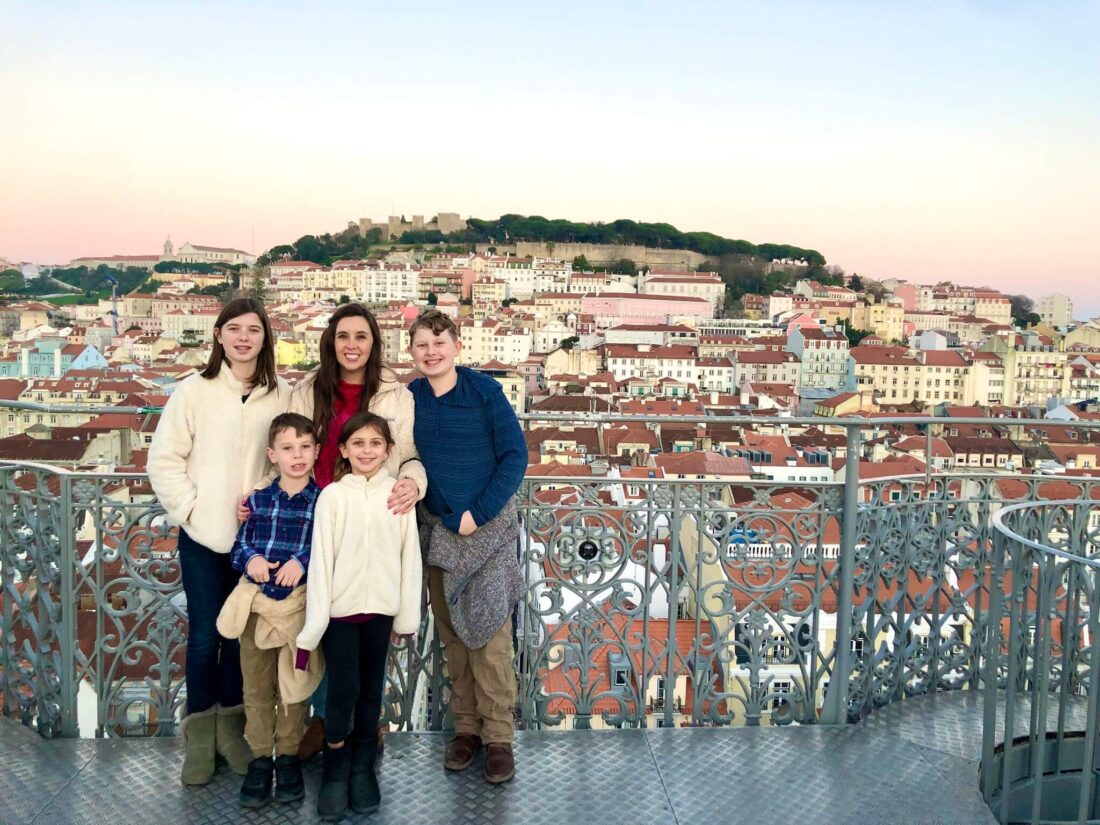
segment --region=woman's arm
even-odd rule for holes
[[[395,443],[392,451],[399,466],[395,473],[398,481],[387,503],[391,511],[399,515],[410,511],[426,494],[427,484],[426,472],[416,449],[413,433],[415,405],[411,392],[405,387],[399,390],[392,431]],[[410,483],[415,485],[415,491],[410,488]]]

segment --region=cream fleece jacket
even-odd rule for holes
[[[230,553],[238,528],[236,513],[238,502],[272,471],[266,456],[267,432],[273,417],[286,411],[290,398],[290,386],[280,377],[275,388],[255,388],[242,404],[243,387],[225,363],[217,377],[207,380],[196,374],[182,381],[171,395],[162,414],[148,453],[147,468],[150,482],[170,521],[182,527],[195,541],[218,553]]]
[[[427,475],[416,450],[413,437],[414,401],[412,394],[397,378],[390,368],[383,368],[379,389],[369,403],[369,411],[387,419],[395,443],[384,466],[394,478],[408,477],[418,485],[419,499],[423,499],[427,489]],[[313,381],[316,376],[315,370],[298,382],[292,393],[289,411],[304,415],[312,420],[314,409]]]
[[[313,651],[318,646],[331,618],[371,613],[394,616],[393,631],[400,634],[415,633],[420,625],[422,566],[415,511],[393,516],[385,504],[395,481],[384,468],[369,480],[351,473],[323,489],[316,504],[311,555],[309,566],[305,625],[297,639],[297,648]]]

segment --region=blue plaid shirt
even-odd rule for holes
[[[299,584],[304,584],[310,557],[313,521],[316,502],[320,491],[312,478],[302,491],[291,497],[281,489],[277,479],[269,486],[254,492],[248,497],[249,518],[240,528],[231,552],[232,567],[244,573],[250,560],[256,556],[284,564],[293,558],[302,565],[303,576]],[[280,601],[290,594],[293,588],[276,585],[274,580],[279,568],[271,571],[271,577],[268,582],[260,584],[263,594]]]

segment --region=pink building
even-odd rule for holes
[[[896,285],[893,290],[893,297],[897,298],[901,300],[906,311],[916,311],[919,307],[919,290],[917,285],[903,282]]]
[[[714,317],[714,308],[711,302],[697,297],[604,292],[598,295],[585,295],[582,299],[581,314],[593,316],[597,328],[604,329],[622,324],[667,324],[681,318],[710,319]]]

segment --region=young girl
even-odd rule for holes
[[[321,447],[314,473],[318,487],[323,489],[333,480],[335,466],[340,454],[337,443],[342,426],[357,411],[370,411],[388,419],[395,442],[386,463],[387,470],[396,480],[388,505],[395,514],[409,512],[427,491],[426,473],[418,457],[413,440],[413,398],[409,391],[382,362],[379,327],[372,313],[360,303],[349,303],[338,308],[332,315],[320,340],[320,365],[294,388],[290,409],[313,420]],[[299,757],[303,761],[313,757],[321,748],[324,731],[326,676],[313,698],[313,717],[299,749]]]
[[[317,807],[323,821],[342,817],[349,803],[357,813],[370,813],[380,806],[380,793],[375,772],[378,724],[390,635],[413,635],[419,627],[422,575],[420,549],[414,513],[393,514],[387,504],[396,483],[386,466],[394,443],[387,420],[370,412],[358,412],[344,423],[337,438],[340,459],[336,467],[336,480],[322,491],[315,508],[312,553],[309,566],[305,625],[297,640],[300,667],[305,667],[309,654],[320,642],[324,649],[329,679],[326,714],[323,777]]]
[[[150,481],[171,522],[179,526],[179,555],[189,623],[185,668],[187,712],[181,728],[187,745],[181,780],[188,785],[207,784],[214,774],[216,753],[222,755],[236,773],[245,774],[252,754],[243,737],[242,680],[238,642],[219,637],[215,619],[240,576],[231,566],[230,554],[237,531],[236,503],[270,472],[266,455],[267,433],[271,420],[288,408],[290,387],[276,376],[273,338],[263,305],[249,297],[228,302],[215,321],[213,353],[202,372],[183,381],[173,392],[162,415],[149,451],[147,467]]]

